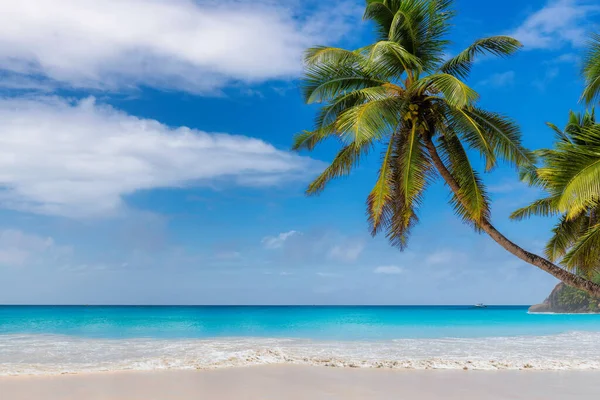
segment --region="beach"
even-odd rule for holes
[[[229,400],[296,400],[367,399],[371,400],[404,399],[432,400],[437,399],[492,399],[497,400],[534,399],[596,399],[600,394],[600,387],[597,383],[597,373],[581,371],[463,371],[453,370],[405,371],[378,369],[362,369],[277,365],[194,371],[130,372],[85,373],[69,375],[0,377],[0,398],[7,400],[26,400],[35,399],[56,400],[78,399],[95,400],[183,400],[194,399]]]
[[[590,399],[600,397],[600,385],[596,384],[600,368],[600,318],[596,315],[530,315],[525,307],[495,306],[481,310],[466,306],[438,307],[202,307],[20,307],[0,306],[0,399],[172,400],[183,399],[237,400],[248,399],[468,399]]]

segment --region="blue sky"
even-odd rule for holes
[[[303,104],[298,87],[302,51],[317,43],[356,48],[372,39],[369,25],[361,22],[362,1],[188,0],[23,0],[3,7],[0,22],[0,303],[84,304],[460,304],[471,303],[528,304],[543,300],[556,281],[513,257],[484,236],[477,235],[453,216],[446,189],[439,183],[430,188],[408,250],[402,253],[388,245],[383,237],[371,238],[367,230],[364,201],[374,182],[378,157],[370,157],[352,176],[333,183],[321,196],[307,199],[302,193],[307,183],[331,158],[336,148],[328,144],[309,155],[288,152],[294,132],[311,128],[315,108]],[[569,109],[578,108],[580,56],[587,32],[599,29],[600,7],[592,1],[576,0],[488,2],[457,0],[452,52],[458,52],[477,37],[511,33],[526,45],[521,53],[507,60],[482,59],[468,82],[480,92],[484,106],[510,115],[520,123],[526,143],[531,149],[551,145],[552,135],[543,122],[564,123]],[[492,217],[499,228],[525,248],[540,251],[553,221],[538,219],[518,223],[507,220],[508,213],[536,197],[536,192],[520,184],[513,169],[501,168],[484,177],[494,200]]]

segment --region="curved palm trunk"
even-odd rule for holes
[[[496,229],[488,220],[485,219],[479,223],[480,228],[488,234],[492,239],[509,252],[526,262],[535,266],[552,275],[566,284],[575,288],[583,290],[591,295],[595,297],[600,297],[600,285],[594,283],[578,276],[556,265],[542,257],[527,251],[511,241]],[[460,186],[446,167],[441,159],[433,142],[430,137],[425,137],[425,144],[435,166],[445,181],[460,201]]]

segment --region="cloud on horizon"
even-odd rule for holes
[[[172,128],[153,120],[138,118],[106,105],[98,104],[92,97],[79,101],[69,101],[55,97],[0,99],[0,187],[0,205],[6,208],[36,213],[74,217],[101,216],[115,212],[123,205],[122,197],[140,190],[213,184],[226,178],[228,185],[251,186],[273,186],[292,180],[303,180],[322,166],[320,162],[278,149],[261,140],[244,136],[219,133],[209,133],[184,127]]]
[[[302,69],[302,55],[306,47],[337,41],[360,17],[360,7],[350,0],[341,0],[325,5],[315,2],[309,7],[304,2],[293,0],[286,1],[260,0],[247,4],[234,0],[215,1],[211,0],[53,0],[24,0],[3,4],[0,13],[0,71],[5,70],[3,88],[37,89],[55,86],[105,90],[124,90],[145,86],[212,94],[231,84],[263,82],[270,79],[285,79],[296,76]]]

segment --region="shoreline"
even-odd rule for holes
[[[499,399],[543,398],[549,400],[556,400],[568,398],[593,399],[600,397],[600,386],[595,384],[597,373],[581,371],[446,371],[440,370],[418,371],[379,369],[330,368],[317,366],[271,365],[196,371],[129,371],[102,373],[71,374],[56,376],[24,376],[0,377],[0,390],[5,398],[13,400],[40,398],[51,400],[84,398],[88,400],[151,400],[156,399],[183,400],[201,398],[225,400],[286,398],[292,400],[316,399],[337,399],[352,400],[356,399],[385,400],[393,398],[446,399]]]
[[[186,339],[158,339],[146,338],[124,339],[95,339],[64,336],[32,335],[0,335],[3,358],[0,364],[0,376],[55,376],[64,374],[127,371],[177,371],[214,370],[250,366],[315,366],[345,368],[404,370],[483,370],[600,371],[600,332],[572,332],[565,334],[542,336],[471,338],[401,339],[378,341],[320,341],[305,339],[250,338]]]

